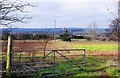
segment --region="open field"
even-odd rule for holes
[[[86,58],[86,66],[81,68],[83,68],[83,70],[81,71],[77,71],[75,70],[70,66],[71,64],[63,62],[59,62],[57,65],[57,69],[59,69],[55,71],[59,73],[69,69],[69,71],[75,72],[77,74],[73,74],[72,76],[68,76],[71,78],[77,78],[75,77],[83,78],[87,76],[91,76],[93,78],[101,78],[105,77],[116,78],[114,77],[120,75],[120,68],[118,66],[118,62],[119,60],[117,56],[118,56],[118,43],[116,42],[110,41],[112,42],[104,41],[106,42],[100,41],[79,41],[65,42],[61,41],[57,40],[59,41],[48,41],[46,48],[49,49],[57,49],[64,48],[62,49],[71,48],[86,48],[87,57]],[[24,41],[20,40],[22,41],[13,41],[13,50],[18,50],[35,49],[39,49],[43,48],[44,50],[45,45],[45,41],[43,40],[35,40],[29,41],[31,40]],[[3,42],[1,43],[3,43],[3,47],[1,48],[3,48],[2,52],[6,52],[6,47],[7,43]],[[80,59],[79,57],[74,57],[76,58],[70,58],[73,60],[77,62],[78,64]],[[37,72],[36,74],[37,74],[35,78],[39,78],[41,76],[41,72]],[[33,55],[35,56],[40,56],[39,52],[35,54]],[[68,52],[69,54],[73,53],[77,53],[75,52]],[[63,54],[67,54],[65,51]],[[44,71],[47,72],[52,72],[50,71]],[[64,77],[62,78],[66,78],[68,77]],[[68,68],[66,67],[67,65],[68,67]],[[110,77],[111,76],[113,77]]]
[[[71,47],[80,48],[86,48],[88,50],[93,50],[91,51],[96,50],[117,50],[118,48],[119,47],[115,44],[109,44],[103,43],[105,44],[101,44],[97,43],[99,44],[74,44],[70,45]]]
[[[110,41],[79,41],[65,42],[61,41],[57,40],[59,41],[48,41],[47,46],[46,44],[46,48],[51,49],[56,49],[65,48],[63,49],[68,48],[86,48],[87,52],[87,54],[94,55],[108,55],[106,56],[110,55],[108,56],[118,55],[118,43],[113,41],[108,42]],[[29,49],[37,49],[44,48],[45,46],[45,41],[43,40],[26,40],[28,41],[22,40],[24,41],[20,40],[18,41],[13,41],[13,50],[14,50],[18,49],[16,50]],[[6,52],[6,49],[7,43],[3,42],[2,43],[3,48],[2,46],[2,52]]]
[[[111,56],[116,55],[117,57],[118,53],[118,44],[114,42],[77,42],[79,43],[73,42],[74,43],[70,44],[71,47],[78,48],[86,48],[88,54],[93,55],[97,55],[106,56],[104,55],[108,56]]]

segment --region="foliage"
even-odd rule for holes
[[[42,39],[46,39],[50,38],[50,35],[46,34],[37,34],[33,36],[33,39],[38,39],[36,40]]]
[[[13,33],[15,34],[11,34],[13,35],[13,39],[16,40],[35,40],[44,39],[44,40],[49,38],[53,38],[48,34],[39,34],[25,33]],[[10,36],[10,31],[6,31],[6,30],[2,32],[2,40],[7,40],[8,36],[9,34]]]
[[[71,41],[71,38],[68,32],[68,30],[66,30],[65,29],[64,34],[60,35],[60,39],[64,41]]]
[[[73,39],[85,39],[85,37],[83,36],[72,36]]]
[[[32,39],[32,37],[33,35],[29,33],[20,33],[22,34],[18,34],[17,39],[24,40],[28,39]]]

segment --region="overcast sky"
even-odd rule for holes
[[[26,28],[49,28],[54,27],[54,20],[56,20],[56,25],[58,28],[65,27],[73,27],[86,28],[90,23],[95,22],[98,24],[98,27],[103,28],[107,27],[114,18],[115,17],[111,14],[114,13],[117,17],[117,4],[115,0],[23,0],[29,2],[37,6],[33,7],[34,8],[27,8],[27,12],[28,11],[30,16],[33,16],[29,23],[25,24],[17,23],[16,25],[17,27]],[[111,11],[112,13],[110,13]],[[110,10],[107,10],[108,9]]]

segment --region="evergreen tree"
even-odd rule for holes
[[[71,41],[71,38],[67,29],[65,29],[64,32],[64,34],[60,35],[60,39],[64,41]]]

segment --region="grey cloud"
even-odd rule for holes
[[[89,2],[84,4],[86,5],[79,5],[79,3],[75,4],[77,5],[72,5],[73,6],[68,5],[67,7],[72,7],[74,6],[75,8],[76,9],[65,8],[65,6],[60,2],[39,2],[38,4],[37,2],[37,7],[30,9],[28,10],[31,11],[31,15],[33,15],[34,16],[32,20],[29,24],[21,24],[18,26],[23,25],[25,26],[23,27],[53,27],[53,20],[56,19],[57,21],[57,27],[65,27],[63,26],[72,27],[85,27],[90,23],[94,21],[96,21],[99,25],[101,27],[108,27],[108,26],[110,22],[108,22],[108,18],[105,17],[109,16],[109,19],[112,19],[113,18],[111,14],[107,11],[106,12],[106,8],[103,2]],[[81,6],[83,7],[80,7]]]

